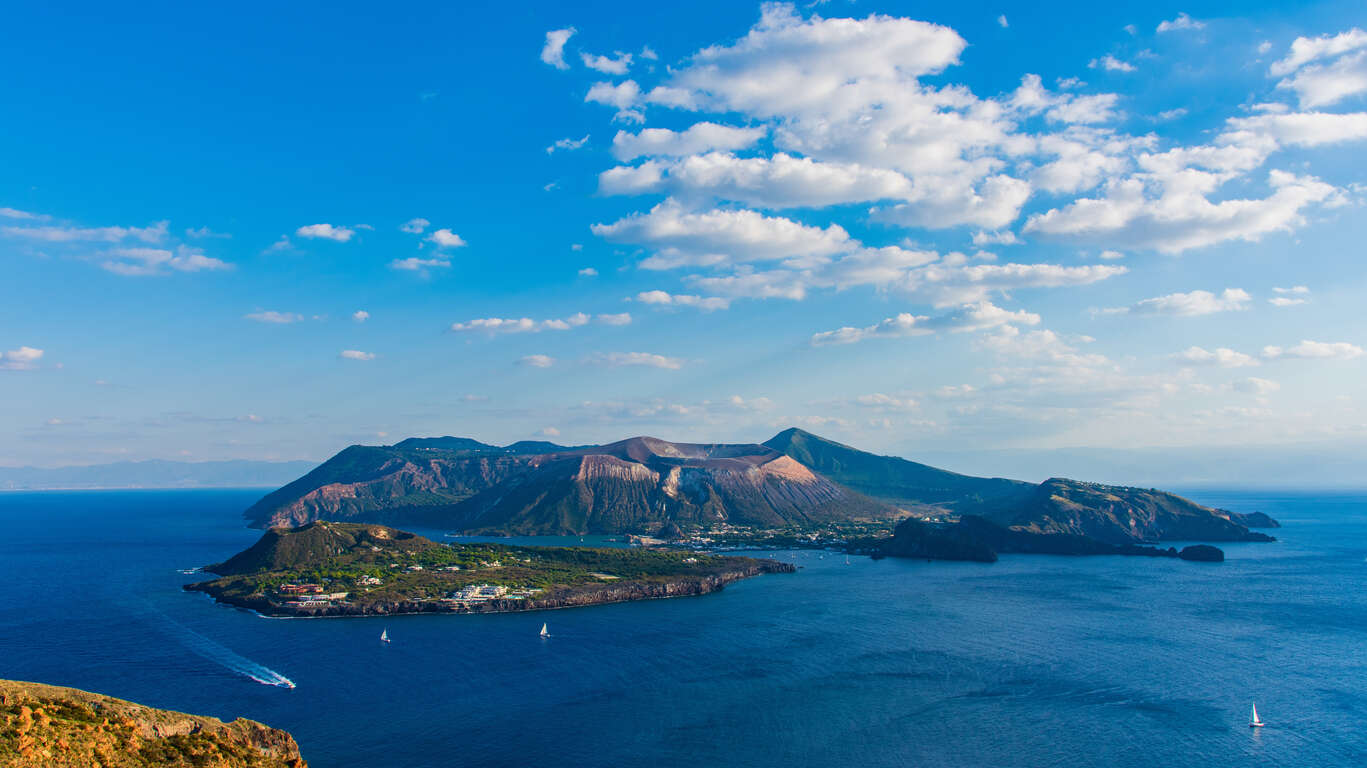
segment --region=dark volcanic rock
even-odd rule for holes
[[[881,554],[894,557],[986,562],[996,562],[997,554],[990,544],[974,536],[972,532],[957,524],[950,525],[929,523],[909,517],[897,525],[891,538],[883,541],[880,550]]]
[[[1244,514],[1229,512],[1230,517],[1248,528],[1281,528],[1279,522],[1265,513],[1261,512],[1243,513]]]
[[[935,524],[909,518],[897,526],[892,537],[879,543],[876,550],[879,554],[898,557],[995,562],[999,553],[1070,555],[1114,555],[1186,559],[1208,561],[1223,561],[1223,552],[1217,548],[1204,545],[1189,546],[1180,553],[1174,548],[1164,549],[1130,543],[1116,545],[1086,536],[1067,533],[1042,533],[1005,527],[981,517],[965,515],[956,523]]]
[[[1199,544],[1184,547],[1178,555],[1182,560],[1205,562],[1223,562],[1225,558],[1222,550],[1212,546]]]

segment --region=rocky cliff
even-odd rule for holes
[[[460,530],[522,534],[579,534],[653,530],[667,522],[694,524],[725,522],[765,526],[799,525],[860,516],[895,516],[896,509],[836,484],[780,452],[755,444],[685,444],[640,437],[601,446],[559,449],[549,453],[516,453],[509,449],[472,449],[460,443],[414,444],[379,447],[352,446],[297,481],[265,497],[246,512],[254,526],[293,526],[319,519],[436,525]]]
[[[1176,495],[1158,490],[1095,484],[1053,477],[1037,487],[1021,506],[993,509],[989,517],[1014,529],[1035,533],[1082,535],[1115,545],[1148,541],[1273,541],[1272,537],[1252,531],[1233,513],[1206,507]],[[1277,523],[1267,518],[1273,527]]]
[[[409,439],[391,446],[350,446],[300,479],[264,497],[246,513],[254,526],[297,526],[317,519],[431,526],[471,532],[511,534],[567,534],[678,531],[721,523],[762,527],[808,527],[829,521],[975,515],[1004,527],[1032,533],[1082,535],[1112,545],[1175,540],[1270,541],[1248,527],[1276,527],[1276,521],[1260,513],[1244,516],[1203,506],[1164,491],[1097,484],[1057,478],[1038,484],[957,474],[896,457],[874,455],[795,428],[785,430],[762,444],[690,444],[638,437],[600,446],[567,447],[543,442],[523,442],[501,447],[456,437]]]
[[[1059,532],[1042,532],[1006,527],[977,516],[966,515],[954,523],[930,523],[912,518],[899,523],[892,537],[879,541],[859,543],[856,548],[876,555],[933,560],[995,562],[1000,554],[1043,554],[1081,556],[1094,555],[1113,555],[1166,558],[1222,563],[1225,554],[1217,548],[1205,545],[1192,545],[1181,550],[1141,545],[1129,542],[1113,544],[1082,534]]]
[[[0,766],[11,768],[141,768],[154,766],[174,768],[307,768],[296,743],[288,733],[242,718],[227,724],[217,719],[162,710],[76,689],[0,679]]]

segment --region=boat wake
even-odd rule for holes
[[[188,628],[161,614],[170,632],[192,652],[231,671],[261,684],[292,689],[296,687],[294,682],[285,676],[238,654],[217,642]]]

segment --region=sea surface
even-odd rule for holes
[[[522,614],[304,620],[266,619],[179,589],[198,577],[177,572],[224,559],[257,540],[240,514],[262,491],[167,491],[0,493],[0,677],[74,686],[161,707],[228,718],[244,716],[292,731],[314,768],[454,766],[1285,766],[1359,766],[1367,763],[1367,493],[1189,492],[1196,500],[1239,511],[1264,511],[1283,521],[1278,543],[1226,545],[1223,565],[1117,557],[1006,556],[991,565],[881,560],[805,551],[768,553],[803,566],[795,575],[762,575],[708,596]],[[1247,728],[1249,705],[1255,699],[1267,728]],[[280,676],[297,683],[294,689],[264,684]],[[386,626],[394,643],[377,641]],[[536,636],[545,621],[553,636]]]

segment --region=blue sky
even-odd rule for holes
[[[412,6],[240,6],[231,13],[176,4],[118,7],[38,4],[10,10],[1,36],[0,155],[0,465],[58,465],[147,458],[323,459],[343,446],[434,434],[587,443],[646,433],[677,440],[761,440],[792,424],[866,448],[1003,475],[1104,473],[1107,479],[1166,479],[1159,456],[1196,456],[1202,479],[1237,479],[1243,455],[1362,456],[1367,434],[1362,202],[1367,138],[1367,16],[1356,2],[1254,7],[1246,3],[1162,4],[1140,11],[1119,6],[831,2],[813,6],[744,3]],[[1130,450],[1105,469],[1086,457]]]

